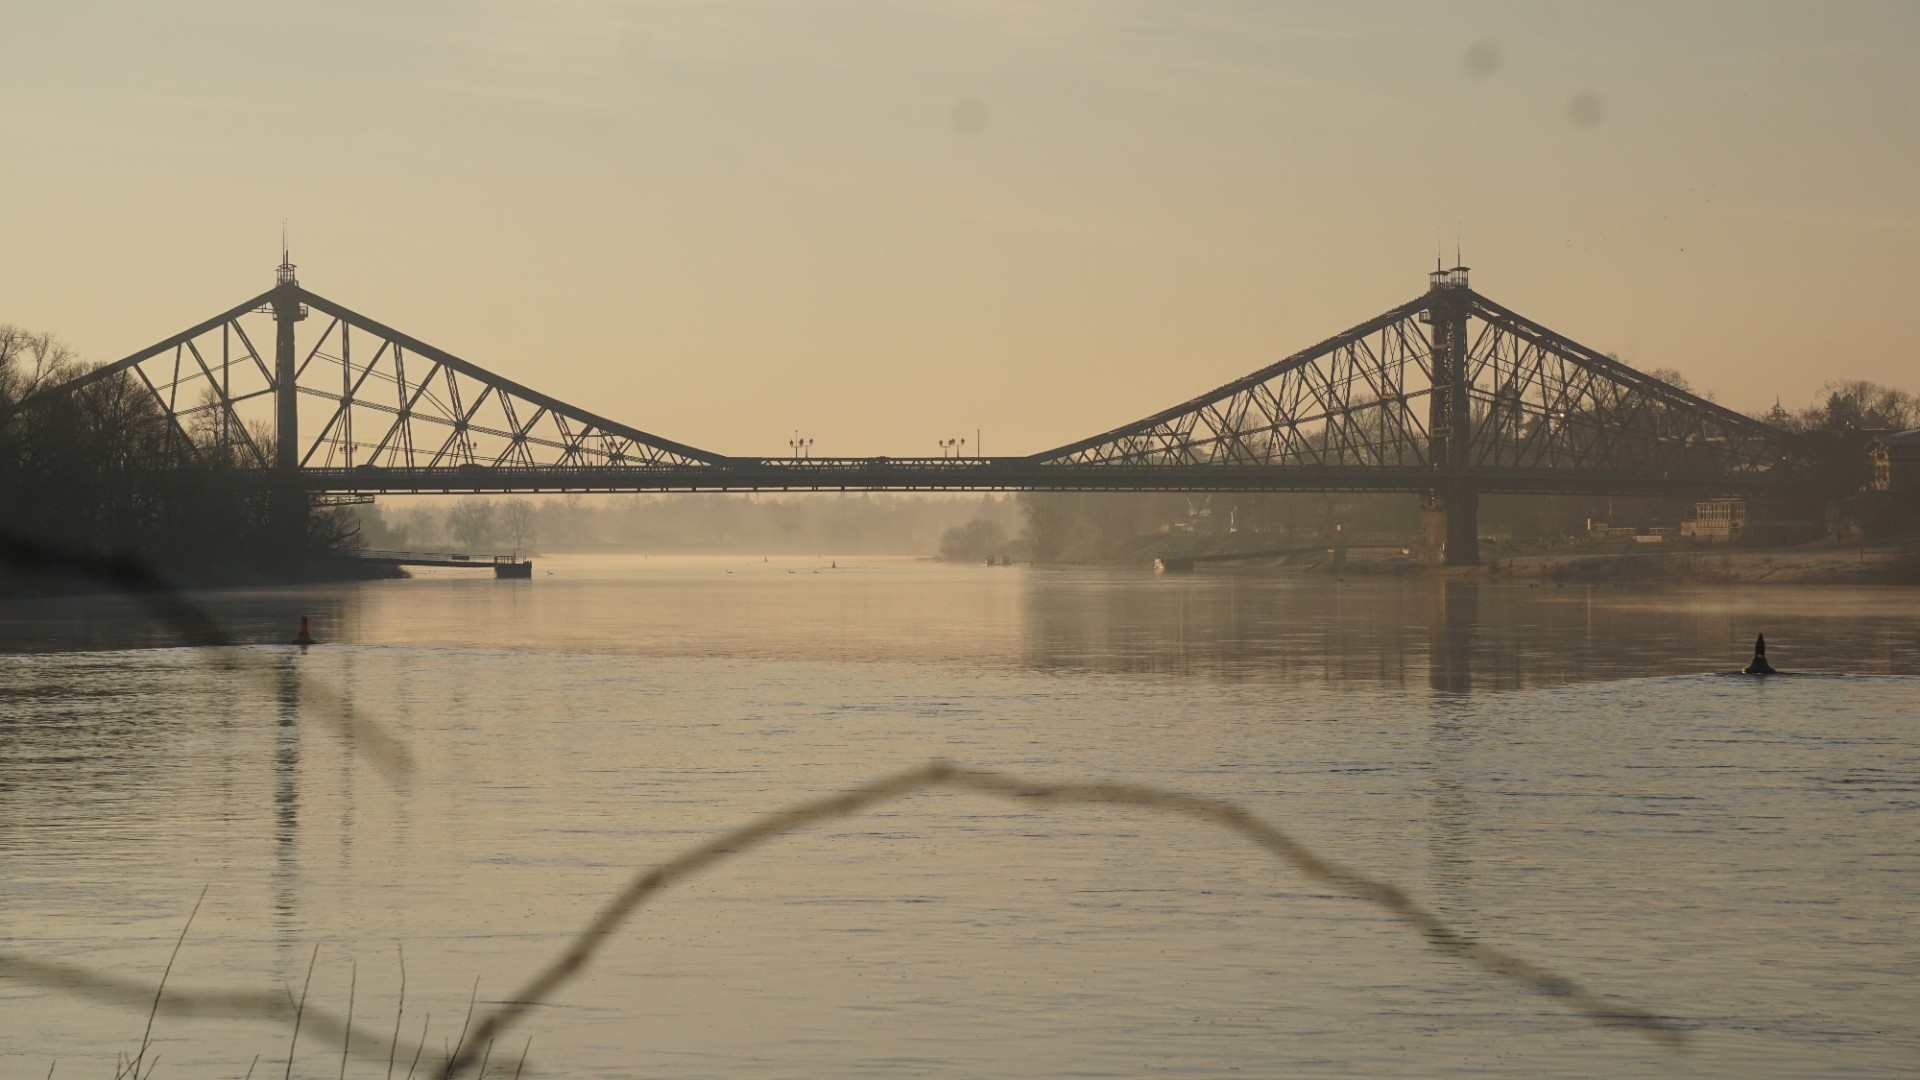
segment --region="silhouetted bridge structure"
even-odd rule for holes
[[[1198,397],[1118,428],[1031,455],[987,457],[757,458],[716,453],[665,438],[573,406],[407,335],[300,286],[290,263],[282,263],[275,288],[121,360],[28,400],[23,408],[117,377],[134,376],[164,412],[168,439],[183,467],[212,463],[275,488],[286,507],[316,493],[751,491],[1369,491],[1418,493],[1423,501],[1423,554],[1455,563],[1477,561],[1476,510],[1479,493],[1659,495],[1792,495],[1804,491],[1810,464],[1793,435],[1649,376],[1492,302],[1469,287],[1466,267],[1434,271],[1426,292],[1365,322]]]

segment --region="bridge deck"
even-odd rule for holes
[[[914,459],[878,458],[848,459],[729,459],[720,463],[689,466],[520,467],[465,465],[435,468],[309,468],[298,470],[296,484],[316,493],[657,492],[688,491],[1216,491],[1228,492],[1341,491],[1416,492],[1443,486],[1463,486],[1487,493],[1713,496],[1728,495],[1798,494],[1801,477],[1761,472],[1710,475],[1628,475],[1553,468],[1438,469],[1422,465],[1243,466],[1214,464],[1144,465],[1042,463],[1028,458]]]

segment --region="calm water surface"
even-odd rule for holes
[[[1894,1076],[1920,1072],[1920,607],[1912,590],[1761,589],[1642,592],[1496,584],[952,567],[909,560],[545,559],[531,583],[441,573],[408,581],[200,596],[248,647],[184,649],[140,611],[114,598],[0,607],[0,949],[155,980],[201,887],[208,896],[172,976],[177,987],[299,988],[317,944],[311,1000],[358,1016],[391,1031],[404,946],[407,1034],[454,1039],[476,985],[482,1003],[508,994],[636,870],[759,812],[936,757],[1045,777],[1134,779],[1238,800],[1348,863],[1396,881],[1465,930],[1684,1024],[1694,1047],[1681,1057],[1463,967],[1363,903],[1329,896],[1229,836],[1123,809],[1042,810],[965,794],[925,795],[779,843],[663,895],[525,1027],[542,1075],[569,1077],[1114,1076]],[[104,1076],[138,1041],[145,1017],[0,981],[0,1076]],[[288,1036],[266,1023],[161,1019],[162,1076],[282,1075]],[[345,702],[407,744],[418,766],[396,782],[324,717]],[[1778,666],[1832,677],[1728,678],[1762,629]],[[302,1040],[293,1075],[338,1076],[338,1051]],[[327,645],[303,652],[280,645],[304,612]],[[386,1062],[353,1061],[347,1076],[385,1077]]]

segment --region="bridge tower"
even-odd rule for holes
[[[1447,478],[1447,474],[1468,468],[1471,462],[1473,410],[1469,393],[1471,378],[1467,324],[1472,299],[1465,265],[1443,270],[1436,263],[1421,320],[1431,325],[1432,388],[1428,422],[1430,466],[1441,477],[1421,495],[1421,561],[1433,565],[1478,566],[1477,490],[1469,483]]]
[[[283,259],[276,272],[276,286],[269,304],[276,324],[274,395],[276,413],[275,452],[270,511],[283,552],[291,557],[304,549],[309,503],[298,476],[301,455],[299,438],[296,339],[296,323],[307,318],[308,310],[300,298],[298,283],[283,236]]]

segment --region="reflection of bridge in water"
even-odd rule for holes
[[[1038,668],[1089,669],[1129,675],[1185,676],[1224,683],[1370,685],[1447,694],[1554,687],[1597,681],[1738,670],[1751,614],[1717,593],[1694,605],[1668,591],[1652,593],[1479,580],[1438,580],[1422,577],[1359,577],[1341,582],[1323,573],[1219,575],[1159,579],[1154,587],[1116,588],[1100,576],[1036,573],[1024,596],[1025,663]],[[1849,638],[1802,625],[1802,664],[1844,667]],[[1839,626],[1848,620],[1836,611],[1822,616]]]
[[[1459,564],[1477,562],[1477,497],[1482,493],[1662,495],[1794,494],[1803,488],[1808,461],[1793,436],[1639,372],[1494,303],[1469,288],[1466,267],[1434,271],[1423,294],[1274,364],[1142,420],[1034,454],[986,458],[858,457],[828,459],[737,457],[680,443],[570,405],[384,325],[300,286],[286,262],[273,289],[87,376],[28,399],[45,407],[101,378],[136,378],[163,412],[169,453],[182,469],[207,464],[232,468],[238,480],[271,488],[282,515],[302,515],[312,496],[433,492],[656,491],[1369,491],[1417,493],[1422,501],[1422,557]]]

